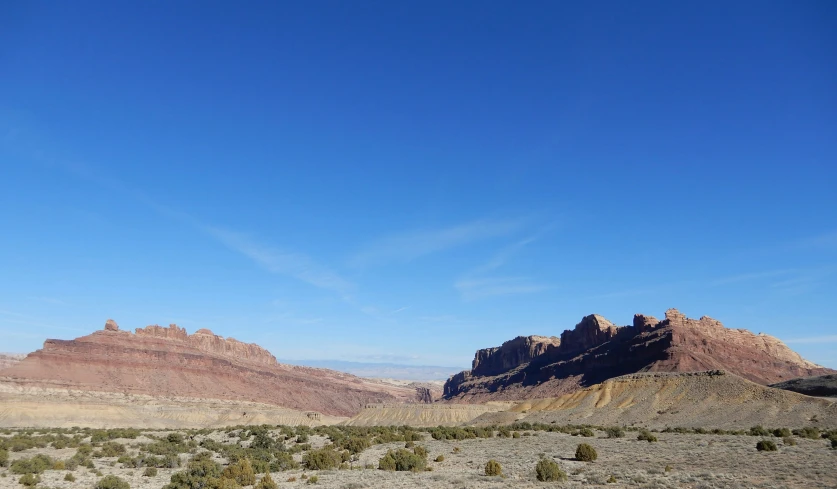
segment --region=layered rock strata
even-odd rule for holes
[[[639,372],[686,372],[708,370],[724,370],[759,384],[766,385],[792,378],[827,374],[836,372],[807,361],[776,338],[739,329],[728,329],[718,321],[705,316],[698,319],[690,319],[675,309],[669,309],[661,321],[653,317],[637,314],[631,326],[616,326],[600,315],[587,315],[571,330],[564,331],[559,338],[519,337],[497,348],[480,350],[476,353],[472,369],[452,376],[445,384],[444,397],[450,400],[476,402],[488,400],[511,400],[533,398],[554,397],[619,376]]]

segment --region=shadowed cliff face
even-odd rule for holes
[[[518,337],[498,347],[478,351],[474,360],[474,368],[452,376],[445,384],[444,393],[446,399],[465,401],[510,400],[539,397],[553,397],[618,376],[638,372],[682,372],[722,369],[763,385],[797,377],[826,374],[834,371],[806,361],[776,338],[743,330],[725,328],[721,323],[711,318],[689,319],[675,309],[670,309],[662,322],[651,316],[636,315],[631,326],[616,326],[600,315],[585,316],[572,330],[563,331],[560,339],[540,337]]]
[[[337,416],[355,415],[365,404],[377,402],[415,402],[421,399],[414,387],[403,387],[371,381],[336,371],[280,364],[268,351],[258,346],[215,335],[210,330],[200,330],[191,335],[176,325],[165,327],[155,325],[137,329],[135,333],[120,330],[116,323],[109,319],[104,329],[74,340],[46,340],[43,347],[2,372],[2,380],[21,385],[56,387],[94,391],[130,393],[166,397],[173,396],[260,402],[300,410],[316,411]]]

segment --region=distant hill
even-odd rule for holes
[[[820,376],[794,379],[774,384],[770,387],[792,391],[811,396],[826,397],[837,397],[837,375],[824,375]]]
[[[344,372],[361,377],[393,379],[419,381],[444,381],[462,369],[458,367],[430,366],[421,366],[390,363],[369,363],[335,360],[283,360],[283,363],[335,370]]]
[[[669,309],[663,320],[637,314],[631,326],[617,326],[598,314],[586,316],[571,330],[566,330],[558,337],[533,336],[516,338],[496,347],[477,351],[471,370],[460,372],[445,383],[444,398],[457,402],[479,402],[491,400],[516,400],[555,397],[620,376],[641,372],[687,372],[711,370],[723,370],[758,384],[767,385],[799,377],[833,374],[837,372],[807,361],[776,338],[739,329],[728,329],[718,321],[705,316],[698,319],[690,319],[675,309]]]
[[[73,340],[46,339],[43,348],[27,355],[24,359],[0,371],[0,384],[7,384],[8,392],[16,392],[21,388],[52,388],[152,396],[158,398],[180,397],[254,402],[301,411],[314,411],[331,416],[350,416],[357,413],[368,403],[385,402],[427,402],[427,390],[373,381],[338,371],[277,363],[274,355],[257,345],[219,336],[203,328],[190,335],[176,324],[165,327],[153,325],[132,332],[120,330],[115,321],[109,320],[103,329]]]

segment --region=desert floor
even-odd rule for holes
[[[837,450],[830,449],[826,439],[815,440],[795,437],[796,446],[785,446],[780,438],[771,438],[778,446],[778,452],[758,452],[755,447],[760,438],[751,436],[656,433],[659,441],[654,443],[636,440],[636,432],[630,432],[623,438],[606,438],[604,432],[596,431],[595,436],[587,438],[560,433],[530,431],[517,438],[482,438],[454,441],[438,441],[423,432],[424,440],[416,443],[427,448],[430,471],[415,473],[377,470],[378,461],[389,449],[404,448],[404,441],[375,445],[363,451],[351,469],[319,471],[297,469],[271,473],[279,487],[315,487],[351,489],[388,487],[401,488],[564,487],[720,488],[837,488]],[[171,475],[181,469],[159,469],[156,477],[144,477],[142,469],[122,468],[115,457],[94,459],[95,469],[104,475],[113,474],[125,479],[133,489],[160,488],[169,482]],[[91,469],[79,467],[73,472],[76,482],[64,481],[66,470],[47,470],[41,476],[40,488],[93,488],[100,477]],[[560,483],[537,482],[534,468],[541,456],[555,460],[568,475],[568,481]],[[70,448],[60,450],[48,447],[8,453],[11,461],[41,453],[56,459],[69,459],[77,450]],[[591,444],[598,451],[598,459],[590,464],[573,460],[576,446],[582,442]],[[22,489],[15,474],[8,468],[0,468],[0,488]],[[484,476],[484,467],[489,458],[498,461],[503,468],[504,477]],[[151,442],[145,435],[133,440],[115,439],[129,448],[129,454],[136,454],[138,444]],[[206,437],[229,443],[229,435],[221,430],[195,438]],[[310,443],[316,448],[326,443],[324,436],[310,436]],[[303,476],[318,476],[316,485],[309,484]],[[444,455],[444,462],[433,462],[438,455]],[[184,463],[192,455],[181,454]],[[299,462],[302,453],[293,455]],[[150,433],[159,436],[167,432]]]

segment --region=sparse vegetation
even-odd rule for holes
[[[19,478],[18,482],[22,485],[29,487],[37,486],[36,485],[41,482],[40,477],[32,473],[26,473]]]
[[[158,471],[156,467],[148,467],[144,470],[143,475],[145,477],[154,477],[157,475]]]
[[[318,482],[318,477],[317,475],[313,475],[309,477],[306,483],[309,484],[317,484]]]
[[[426,458],[419,455],[412,451],[404,449],[399,449],[395,451],[391,450],[379,460],[379,469],[390,471],[411,471],[415,472],[425,470],[426,466]]]
[[[75,476],[71,473],[67,472],[69,473],[66,473],[63,479],[64,480],[70,482],[75,482],[76,480]]]
[[[268,473],[263,476],[255,486],[254,489],[278,489],[278,485],[272,478],[269,473]]]
[[[769,440],[760,440],[756,445],[756,449],[759,451],[776,451],[778,450],[776,445],[773,441]]]
[[[492,459],[487,462],[485,466],[484,471],[485,475],[490,476],[502,476],[502,467],[497,461]]]
[[[596,460],[598,456],[596,451],[591,445],[584,443],[578,445],[575,455],[576,460],[587,462],[591,462]]]
[[[556,462],[543,458],[536,464],[535,468],[537,480],[545,482],[563,481],[567,479],[567,475]]]
[[[623,428],[619,427],[609,427],[604,430],[608,438],[621,438],[625,436],[625,432]]]
[[[336,469],[343,462],[341,454],[330,448],[324,448],[317,450],[311,450],[303,456],[303,466],[310,470],[325,470]]]
[[[229,465],[222,471],[221,478],[234,480],[239,484],[243,486],[247,486],[255,484],[256,480],[254,471],[249,459],[243,458],[234,463]]]
[[[595,436],[594,432],[589,428],[585,427],[583,428],[582,428],[578,431],[578,435],[584,437],[591,437]]]
[[[130,485],[124,480],[116,476],[112,475],[107,475],[98,481],[94,487],[94,489],[130,489]]]
[[[646,430],[642,430],[637,437],[637,440],[642,441],[646,441],[650,443],[653,442],[657,442],[658,440],[656,436],[652,433],[651,432]]]
[[[440,455],[436,457],[435,462],[443,462],[445,459],[444,455]]]

